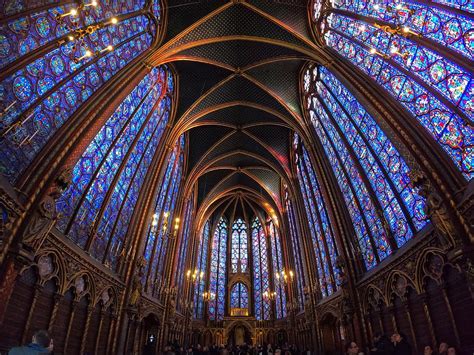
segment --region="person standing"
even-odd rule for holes
[[[32,338],[32,342],[30,344],[20,347],[15,347],[10,350],[8,354],[11,355],[33,355],[46,354],[50,354],[52,350],[52,340],[49,334],[46,330],[40,330],[35,332]]]
[[[405,335],[400,333],[396,333],[392,335],[392,341],[394,345],[394,350],[393,354],[396,355],[410,355],[412,354],[411,347],[407,341]]]

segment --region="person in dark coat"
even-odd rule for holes
[[[393,355],[412,355],[411,347],[407,341],[405,336],[401,333],[396,333],[392,335],[392,341],[394,345],[394,350]]]
[[[387,336],[386,336],[379,333],[374,336],[374,340],[373,347],[371,350],[371,354],[376,355],[389,355],[393,353],[394,346],[393,345],[390,341]]]
[[[50,354],[52,349],[52,342],[51,338],[49,334],[46,330],[40,330],[35,332],[32,338],[32,342],[25,346],[12,348],[8,354],[11,355],[33,355],[46,354]]]

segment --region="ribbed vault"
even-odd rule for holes
[[[147,60],[150,65],[173,63],[179,79],[178,88],[177,117],[174,132],[175,137],[189,131],[189,145],[188,174],[185,185],[185,195],[197,184],[198,194],[198,207],[203,209],[202,215],[215,204],[224,204],[228,197],[246,196],[261,204],[265,203],[273,208],[281,210],[281,186],[288,183],[290,169],[288,160],[291,134],[294,130],[305,136],[299,98],[299,78],[301,68],[306,60],[326,62],[311,39],[306,4],[300,5],[295,2],[286,4],[275,4],[262,1],[216,1],[204,4],[171,0],[167,6],[169,28],[162,45]]]

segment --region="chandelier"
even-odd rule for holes
[[[56,18],[59,26],[64,26],[69,34],[64,38],[59,39],[57,43],[59,47],[67,43],[72,43],[71,60],[76,64],[85,59],[93,56],[112,51],[114,49],[112,45],[108,45],[104,48],[89,48],[85,41],[86,36],[90,36],[97,31],[109,25],[114,25],[118,23],[118,19],[115,17],[111,17],[110,20],[84,27],[80,26],[79,16],[81,12],[86,11],[90,8],[95,8],[100,4],[95,0],[87,4],[82,3],[77,8],[72,8],[66,13],[56,13]],[[65,20],[69,18],[69,22]]]

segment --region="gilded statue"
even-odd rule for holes
[[[144,268],[146,264],[146,262],[143,256],[137,260],[136,269],[133,277],[132,284],[132,291],[130,295],[129,304],[129,305],[133,307],[138,305],[137,304],[141,296],[143,288],[142,279],[142,278],[144,274]]]

